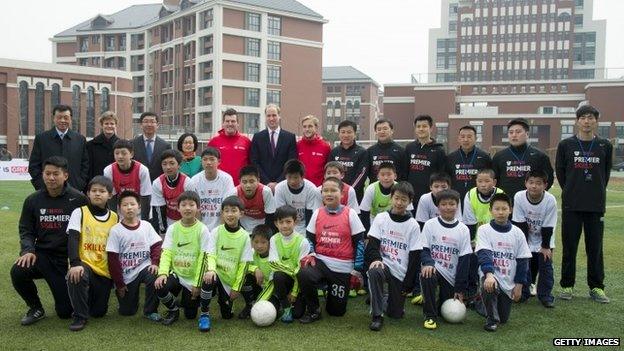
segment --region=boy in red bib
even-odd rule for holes
[[[184,191],[189,190],[190,178],[179,171],[182,155],[176,150],[169,149],[162,152],[161,157],[161,165],[164,173],[154,180],[152,184],[153,193],[151,200],[151,206],[154,207],[155,227],[159,229],[159,234],[164,234],[169,226],[182,218],[178,210],[178,198]]]
[[[226,194],[225,197],[232,196],[237,196],[242,202],[244,206],[243,214],[240,220],[240,225],[251,234],[255,227],[261,224],[267,224],[272,228],[273,232],[277,232],[273,222],[276,209],[274,197],[270,188],[264,185],[259,182],[259,172],[256,166],[249,165],[242,168],[239,173],[240,183]]]

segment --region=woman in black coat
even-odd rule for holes
[[[91,140],[87,142],[87,149],[89,157],[89,179],[91,179],[95,176],[103,174],[103,169],[110,164],[114,162],[113,144],[119,139],[116,134],[116,130],[118,119],[114,111],[106,111],[100,116],[99,121],[101,128],[101,133]]]

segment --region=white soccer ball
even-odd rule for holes
[[[466,316],[466,308],[464,304],[458,300],[450,298],[446,300],[441,307],[441,315],[447,322],[452,323],[459,323],[463,322]]]
[[[269,326],[274,322],[276,318],[277,312],[274,306],[271,302],[265,300],[261,300],[254,304],[251,310],[251,319],[257,326],[262,327]]]

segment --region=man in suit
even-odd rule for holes
[[[283,171],[284,164],[289,160],[297,158],[296,139],[294,134],[280,128],[280,108],[274,104],[269,104],[265,109],[266,123],[267,129],[254,134],[251,145],[250,158],[251,163],[257,167],[260,173],[261,183],[270,187],[273,191],[277,182],[284,180]]]
[[[66,105],[56,105],[52,111],[54,126],[52,129],[41,133],[35,137],[32,150],[29,161],[29,172],[31,176],[31,182],[36,190],[41,190],[44,186],[42,175],[43,168],[42,167],[43,161],[52,156],[62,156],[68,160],[68,174],[69,172],[68,184],[78,190],[82,191],[88,182],[89,162],[85,137],[74,131],[70,130],[72,111],[71,107]],[[78,129],[77,125],[74,129]]]
[[[140,117],[140,121],[143,134],[134,138],[133,140],[134,154],[134,159],[143,164],[149,169],[151,181],[153,181],[163,173],[160,157],[164,150],[171,149],[171,145],[163,139],[157,136],[156,133],[158,129],[158,116],[152,112],[143,112]]]

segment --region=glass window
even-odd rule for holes
[[[272,41],[268,41],[268,59],[273,60],[281,60],[281,43]]]
[[[28,83],[25,81],[21,81],[19,84],[19,98],[20,104],[19,102],[20,114],[20,135],[28,135],[28,114],[29,110],[28,95]]]
[[[86,101],[87,105],[86,112],[86,129],[87,127],[86,134],[87,137],[95,137],[95,92],[93,87],[87,87]]]
[[[623,139],[624,139],[624,126],[616,126],[616,138]]]
[[[44,131],[44,84],[40,82],[35,85],[35,134],[38,134]]]
[[[260,31],[260,14],[247,12],[246,14],[245,29],[253,31]]]
[[[246,88],[245,91],[245,106],[259,107],[259,101],[260,89],[250,88]]]
[[[277,85],[281,84],[281,67],[279,66],[267,66],[267,80],[268,84],[273,84]]]
[[[51,106],[53,107],[59,104],[60,104],[60,88],[59,84],[55,83],[51,85]]]
[[[81,97],[81,89],[78,85],[74,85],[72,89],[72,124],[73,130],[79,132],[80,128],[80,119]]]
[[[209,28],[213,26],[213,9],[209,9],[205,11],[203,11],[200,15],[200,29],[204,29]]]
[[[259,57],[260,55],[260,39],[252,38],[245,38],[246,45],[245,46],[245,55]]]
[[[110,110],[110,104],[109,89],[105,87],[103,87],[100,96],[101,101],[100,102],[100,110],[103,112]]]
[[[272,16],[268,16],[268,34],[273,35],[280,36],[281,34],[281,18],[279,17]]]
[[[598,131],[597,129],[598,135],[602,138],[609,139],[609,134],[611,127],[610,125],[605,125],[607,126],[598,126]]]
[[[259,82],[260,76],[259,78],[260,70],[260,64],[252,63],[246,63],[246,69],[245,80],[248,81]]]
[[[443,144],[445,148],[447,146],[448,138],[448,126],[437,126],[436,129],[436,141],[442,144]]]
[[[269,89],[268,91],[267,89],[267,104],[275,104],[279,106],[281,105],[281,91],[279,90],[273,90]]]
[[[574,125],[570,124],[571,125],[561,125],[561,140],[571,137],[574,135]]]

